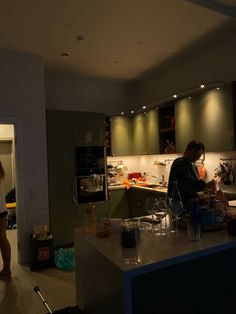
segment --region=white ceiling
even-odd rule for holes
[[[2,0],[0,6],[0,48],[35,54],[42,56],[47,68],[76,73],[83,75],[113,79],[130,80],[140,77],[146,72],[166,62],[192,45],[209,37],[223,29],[225,24],[235,23],[236,9],[235,10],[236,0],[221,1],[175,0],[27,0]],[[77,35],[84,36],[84,40],[78,40]],[[62,57],[61,53],[67,53],[70,57]],[[228,12],[233,12],[230,17]]]

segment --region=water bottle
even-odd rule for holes
[[[189,232],[190,240],[194,241],[198,241],[201,240],[201,211],[198,199],[196,198],[192,198],[194,199],[191,199],[190,218],[190,228]]]
[[[95,205],[91,202],[86,206],[85,213],[85,232],[87,233],[91,233],[95,234],[96,232],[96,220]]]

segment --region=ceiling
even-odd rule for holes
[[[187,0],[37,0],[2,0],[0,6],[0,48],[34,54],[42,56],[45,63],[46,69],[75,73],[80,75],[122,80],[131,80],[139,78],[147,72],[170,60],[198,42],[206,40],[216,32],[218,33],[224,29],[224,25],[236,22],[236,0],[219,1]]]

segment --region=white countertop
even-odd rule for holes
[[[139,189],[146,190],[150,191],[157,192],[167,193],[167,187],[160,187],[162,186],[158,187],[152,188],[145,186],[134,185],[130,185],[129,188],[130,189]],[[108,185],[108,189],[112,191],[113,190],[124,189],[126,188],[125,185],[121,184],[119,185]]]
[[[201,241],[190,241],[187,237],[186,230],[182,230],[178,235],[169,235],[161,239],[150,233],[145,231],[142,232],[135,248],[122,248],[121,246],[120,233],[113,234],[107,238],[99,238],[93,235],[85,235],[83,227],[75,230],[75,237],[82,237],[99,252],[114,264],[122,271],[130,273],[131,276],[151,271],[151,270],[163,268],[169,266],[189,260],[219,252],[229,248],[236,247],[236,237],[228,235],[226,227],[219,231],[203,233]]]

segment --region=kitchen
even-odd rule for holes
[[[72,180],[67,181],[66,170],[60,167],[58,174],[65,175],[64,190],[69,190],[65,201],[62,193],[58,199],[62,196],[62,202],[58,204],[58,212],[53,208],[48,196],[53,190],[48,189],[48,185],[46,117],[45,109],[50,110],[94,112],[99,109],[107,114],[118,115],[122,110],[131,112],[135,103],[135,110],[145,105],[160,101],[184,90],[189,90],[203,82],[221,81],[227,83],[235,80],[235,27],[233,21],[228,17],[198,8],[199,15],[191,15],[191,5],[185,2],[186,9],[190,8],[189,25],[201,32],[194,35],[205,40],[206,46],[193,45],[194,50],[187,54],[180,54],[177,58],[173,58],[171,63],[159,69],[157,74],[149,73],[143,78],[129,82],[123,79],[116,80],[104,78],[80,76],[46,67],[40,52],[25,48],[23,52],[19,47],[12,45],[2,45],[0,64],[1,70],[0,77],[2,83],[0,89],[2,97],[1,112],[1,123],[11,122],[16,125],[16,133],[18,145],[17,153],[18,207],[21,218],[19,222],[19,231],[20,263],[27,262],[28,254],[28,238],[35,224],[48,224],[59,227],[54,236],[58,239],[57,245],[69,244],[73,239],[73,227],[79,225],[78,220],[82,220],[84,211],[78,212],[77,207],[71,205],[71,183],[74,178],[72,173]],[[10,15],[12,19],[8,27],[3,25],[1,29],[18,31],[17,39],[21,38],[22,46],[27,47],[23,42],[31,29],[34,39],[38,42],[33,46],[37,46],[44,40],[37,40],[51,33],[47,31],[41,36],[35,36],[38,31],[33,32],[33,26],[42,25],[38,29],[50,29],[50,23],[47,28],[44,21],[36,20],[49,11],[42,7],[33,8],[33,13],[29,17],[17,18],[15,10],[2,11],[1,24]],[[184,25],[172,47],[166,48],[164,54],[172,57],[179,40],[187,38],[185,31],[186,27],[185,18],[175,19],[168,10],[163,20],[157,19],[158,8],[153,11],[150,5],[149,16],[154,23],[163,22],[150,27],[149,31],[155,30],[153,39],[157,37],[156,32],[168,23],[174,21],[170,28],[175,31],[182,20]],[[136,72],[132,72],[133,77],[143,72],[144,67],[136,71],[144,58],[144,52],[149,52],[153,50],[146,47],[142,38],[138,38],[128,61],[135,60],[134,56],[138,54],[138,60],[133,68]],[[142,167],[142,157],[149,159],[151,155],[136,157],[138,169],[132,169],[133,163],[123,158],[130,158],[121,154],[122,158],[116,158],[126,163],[129,172],[146,171],[149,175],[154,171],[152,163],[147,162],[148,167]],[[61,124],[61,133],[54,134],[54,141],[63,146],[70,138],[62,133],[70,127],[70,123]],[[142,34],[142,25],[139,21],[144,21],[144,14],[148,9],[146,4],[146,8],[136,20],[132,14],[132,26],[137,19],[138,23],[134,28],[136,34]],[[91,16],[87,16],[84,10],[75,10],[77,21],[87,20],[91,26]],[[215,21],[218,28],[215,40],[209,40],[207,32],[212,30],[210,21]],[[221,157],[234,157],[234,148],[232,154],[219,150],[215,161],[217,166]],[[74,38],[74,29],[67,25],[63,29],[66,38]],[[107,69],[118,69],[115,53],[111,62],[107,65]],[[20,13],[24,14],[31,11],[21,3]],[[207,164],[207,174],[212,176],[215,165],[208,169]],[[180,5],[173,2],[173,12],[177,12]],[[98,51],[99,45],[95,44],[91,52],[94,59],[94,51]],[[125,38],[129,24],[124,24],[124,34],[121,38]],[[52,12],[60,14],[58,6],[54,5]],[[47,49],[52,46],[52,35],[46,45]],[[64,67],[71,59],[61,58]],[[62,33],[56,28],[54,39],[58,33],[62,39]],[[103,69],[107,63],[99,60],[99,63]],[[120,12],[119,23],[122,19],[123,7]],[[28,24],[32,17],[36,19],[34,23]],[[97,53],[96,56],[108,56],[104,53]],[[130,12],[134,12],[135,7],[131,5]],[[201,25],[204,18],[206,29]],[[86,41],[84,41],[82,50],[86,48]],[[154,158],[164,160],[157,154]],[[155,56],[159,56],[159,51],[154,51]],[[104,12],[95,6],[97,12]],[[55,181],[61,179],[55,174]],[[225,27],[221,27],[223,22],[227,22]],[[71,43],[70,47],[75,47],[75,42]],[[150,68],[150,55],[147,59]],[[57,49],[54,55],[60,55]],[[119,43],[118,47],[127,46]],[[64,234],[60,234],[60,230],[64,230]],[[86,119],[89,122],[92,115]],[[174,34],[168,38],[175,38]],[[100,37],[104,38],[103,31]],[[92,20],[97,21],[96,16]],[[116,53],[119,48],[115,47]],[[66,213],[62,215],[63,209]],[[65,24],[65,19],[61,25]],[[110,14],[113,23],[112,14]]]

